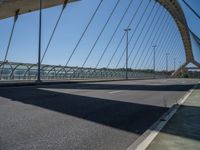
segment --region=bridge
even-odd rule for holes
[[[189,142],[186,146],[190,146],[191,142],[195,143],[198,138],[197,119],[188,117],[177,120],[178,116],[173,118],[172,126],[185,120],[182,124],[186,124],[196,131],[195,135],[180,134],[175,128],[165,130],[164,124],[168,127],[168,120],[179,111],[179,107],[187,106],[182,112],[187,111],[196,117],[200,113],[197,100],[189,107],[187,101],[191,102],[199,94],[200,64],[200,35],[198,27],[200,17],[195,7],[197,3],[184,0],[115,0],[109,1],[101,0],[0,0],[0,47],[1,51],[0,60],[0,150],[19,149],[67,149],[71,150],[78,149],[87,150],[100,149],[107,150],[117,149],[121,150],[146,149],[155,149],[164,136],[162,134],[178,137],[183,144]],[[187,128],[183,127],[183,133],[188,133]],[[198,144],[193,144],[198,147]]]
[[[114,8],[109,17],[101,32],[98,37],[83,63],[80,67],[71,67],[68,65],[74,55],[96,14],[99,8],[102,4],[102,2],[99,4],[90,21],[88,25],[85,29],[79,40],[76,44],[67,61],[65,65],[61,65],[60,70],[58,65],[52,67],[52,69],[48,70],[50,66],[41,64],[45,58],[47,52],[50,46],[56,31],[59,23],[62,18],[63,13],[67,5],[75,1],[64,1],[60,0],[56,1],[55,0],[49,1],[42,1],[41,9],[45,9],[59,5],[63,5],[59,16],[46,47],[41,59],[41,48],[38,54],[38,60],[37,65],[32,64],[32,65],[19,62],[16,63],[8,61],[7,59],[13,39],[13,34],[15,29],[15,25],[18,19],[18,15],[21,15],[39,10],[40,6],[37,1],[25,1],[20,0],[16,1],[2,1],[0,7],[1,8],[0,15],[0,19],[3,19],[14,16],[13,26],[12,29],[7,46],[5,55],[0,65],[1,75],[1,80],[12,80],[19,79],[19,76],[26,78],[27,72],[35,72],[32,74],[36,74],[35,78],[31,77],[31,79],[35,80],[38,78],[50,78],[53,70],[55,75],[55,68],[60,74],[66,73],[63,77],[69,77],[68,72],[74,71],[73,75],[74,74],[80,74],[79,69],[73,69],[82,67],[84,71],[90,69],[89,74],[93,75],[95,74],[100,77],[103,71],[99,71],[100,75],[97,75],[98,69],[103,70],[110,71],[112,75],[114,70],[119,70],[119,65],[123,60],[125,49],[116,64],[116,68],[109,68],[111,63],[116,55],[120,45],[122,45],[122,41],[125,35],[123,37],[120,41],[116,49],[110,59],[109,63],[101,68],[98,68],[103,58],[107,52],[117,33],[116,33],[119,29],[119,27],[127,14],[128,9],[130,9],[132,2],[128,6],[127,11],[125,11],[115,31],[104,49],[102,54],[99,58],[99,60],[95,66],[96,67],[87,67],[84,69],[85,65],[88,61],[92,52],[93,52],[110,20],[117,8]],[[129,53],[128,59],[132,57],[132,61],[130,66],[126,66],[133,70],[133,72],[141,69],[142,72],[147,72],[148,77],[148,72],[152,72],[153,68],[152,52],[145,50],[153,44],[159,44],[154,41],[160,38],[159,37],[164,39],[163,41],[161,40],[162,45],[158,45],[157,49],[165,49],[165,54],[160,53],[155,56],[156,57],[162,56],[162,59],[166,59],[166,68],[164,64],[162,64],[162,68],[158,68],[158,72],[162,72],[168,74],[172,73],[171,76],[176,77],[180,72],[187,71],[186,66],[191,63],[199,68],[199,63],[195,60],[193,52],[190,34],[196,38],[194,39],[199,39],[197,35],[189,29],[183,10],[177,1],[174,0],[170,1],[160,0],[155,2],[159,3],[169,14],[173,19],[178,31],[180,34],[179,42],[181,42],[179,46],[182,47],[177,50],[180,54],[175,55],[185,55],[185,58],[178,58],[181,60],[169,60],[169,57],[175,57],[170,59],[175,59],[180,56],[170,56],[169,48],[163,42],[168,37],[161,37],[159,34],[160,31],[155,29],[156,27],[152,25],[152,31],[146,32],[144,34],[144,28],[142,28],[140,33],[137,38],[135,37],[136,31],[140,26],[142,21],[139,21],[138,24],[134,30],[129,42],[130,46],[133,38],[137,40],[133,44],[139,44],[142,34],[147,35],[156,32],[156,34],[151,36],[148,40],[146,36],[142,41],[146,42],[144,48],[142,42],[139,46],[137,52],[134,53],[134,49],[138,48],[135,45]],[[140,8],[144,4],[140,4],[128,26],[130,26],[137,14]],[[169,61],[174,61],[173,68],[169,71]],[[46,72],[50,77],[46,77],[39,72]],[[87,73],[83,73],[81,76],[85,78],[89,77]],[[134,73],[130,73],[130,78],[135,78]],[[156,6],[156,4],[151,10],[152,15]],[[166,14],[160,14],[159,17],[165,17]],[[163,19],[161,25],[168,21]],[[143,63],[143,68],[139,68],[139,65]],[[159,8],[155,11],[162,13]],[[146,8],[150,7],[151,3],[150,2]],[[150,19],[145,22],[153,22]],[[36,67],[40,69],[36,73]],[[141,17],[143,17],[148,10],[142,13],[145,14]],[[75,2],[74,5],[75,5],[81,2]],[[120,5],[118,1],[116,7]],[[160,60],[155,60],[158,64]],[[121,78],[123,76],[115,75]],[[120,68],[124,68],[123,64]],[[156,19],[156,16],[151,15]],[[182,53],[184,48],[184,54]],[[102,76],[103,79],[106,76]],[[22,74],[19,75],[20,71]],[[177,47],[172,47],[175,49]],[[147,65],[149,63],[152,65]],[[41,65],[43,66],[41,69]]]

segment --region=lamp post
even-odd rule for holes
[[[128,50],[129,38],[129,34],[128,34],[130,30],[131,32],[131,28],[127,28],[123,30],[125,31],[127,37],[126,42],[126,78],[125,76],[126,80],[128,80]]]
[[[174,73],[176,70],[176,58],[174,58]]]
[[[168,63],[169,57],[169,53],[166,53],[166,76],[168,76]]]
[[[156,76],[156,49],[157,45],[153,45],[152,48],[153,46],[153,50],[154,56],[153,54],[154,59],[153,64],[154,78],[155,80]]]
[[[169,53],[166,53],[166,72],[168,72],[168,62],[169,58],[168,60],[169,56]]]
[[[41,82],[40,72],[41,64],[41,40],[42,32],[41,34],[42,30],[41,32],[42,28],[41,30],[42,26],[42,0],[40,0],[39,3],[39,8],[40,6],[39,13],[39,37],[38,52],[38,69],[37,78],[37,82]]]

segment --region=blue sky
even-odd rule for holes
[[[64,65],[69,57],[80,36],[87,24],[99,1],[100,0],[82,0],[80,2],[69,4],[64,12],[46,56],[44,60],[44,64]],[[19,16],[8,56],[8,60],[18,62],[33,63],[37,63],[38,39],[38,11],[31,13]],[[107,1],[105,0],[91,25],[71,60],[69,64],[71,66],[81,66],[85,59],[109,15],[117,1],[118,0]],[[169,19],[170,27],[171,30],[170,35],[163,24],[163,29],[162,34],[173,38],[173,33],[177,33],[177,37],[173,40],[173,44],[170,46],[160,46],[161,41],[153,41],[154,44],[158,45],[157,52],[157,58],[158,68],[164,68],[165,66],[164,59],[165,61],[165,51],[169,51],[171,53],[170,58],[170,68],[173,69],[173,61],[174,57],[177,57],[177,65],[185,60],[182,43],[180,39],[180,36],[175,25],[174,21]],[[115,29],[120,19],[131,0],[121,0],[114,14],[104,32],[97,44],[86,65],[86,66],[91,67],[95,66],[102,52]],[[42,42],[42,51],[43,53],[58,16],[61,10],[61,6],[43,10]],[[123,29],[125,29],[141,0],[134,0],[134,4],[130,8],[126,16],[108,50],[100,63],[100,67],[106,66],[124,32]],[[130,51],[134,46],[133,54],[130,58],[130,63],[139,48],[145,33],[148,32],[144,42],[145,43],[150,35],[151,30],[150,21],[146,25],[137,45],[134,45],[137,38],[140,34],[141,29],[150,12],[150,9],[154,6],[152,1],[139,27],[136,31],[132,41],[129,46]],[[12,24],[13,18],[9,18],[0,21],[0,36],[0,48],[1,52],[0,56],[0,60],[3,60],[7,45]],[[196,34],[200,36],[200,29],[199,31],[200,22],[180,0],[182,6],[186,15],[189,25]],[[142,13],[147,5],[148,1],[144,1],[131,27],[133,32],[137,23],[141,17]],[[125,47],[125,40],[124,40],[112,62],[110,67],[115,67],[115,66]],[[192,0],[188,2],[200,15],[200,4],[199,0]],[[157,4],[149,20],[152,19],[155,13],[157,20],[159,15],[156,13],[157,8],[159,13],[163,10]],[[200,50],[196,47],[194,42],[194,52],[200,63]],[[151,55],[152,47],[148,46],[144,53],[147,53],[149,49]],[[124,58],[118,67],[124,67]],[[146,63],[151,67],[152,60]],[[174,49],[179,49],[179,52],[174,52]],[[141,49],[138,56],[144,52]],[[135,61],[136,63],[139,57],[137,57]],[[145,44],[140,48],[143,49]],[[138,66],[142,65],[141,61]],[[154,20],[153,24],[155,24]]]

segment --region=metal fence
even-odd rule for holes
[[[41,65],[41,79],[44,80],[60,80],[81,79],[124,79],[126,74],[124,69],[118,69],[98,68],[99,69],[93,68],[86,68],[76,67],[49,65]],[[6,62],[0,62],[0,80],[36,80],[37,76],[37,64],[26,63]],[[128,77],[131,78],[153,78],[154,74],[152,70],[130,70],[129,68],[128,73]],[[156,74],[156,78],[160,78],[165,77],[167,75],[161,72],[157,72]]]

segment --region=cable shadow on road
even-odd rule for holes
[[[59,93],[52,91],[48,91],[35,88],[18,88],[14,89],[4,89],[0,91],[0,96],[9,99],[9,100],[21,102],[27,104],[32,105],[43,108],[62,113],[68,115],[77,117],[86,120],[94,122],[114,128],[134,133],[141,134],[159,118],[162,114],[168,110],[168,108],[156,106],[146,105],[127,102],[118,101],[92,97],[75,95],[71,94]]]
[[[193,84],[187,84],[183,85],[179,84],[165,85],[143,85],[135,84],[127,85],[129,84],[124,85],[120,84],[97,84],[79,83],[75,83],[77,84],[69,85],[67,84],[57,85],[43,86],[44,87],[50,88],[67,89],[84,89],[91,90],[89,89],[96,90],[125,90],[142,91],[188,91],[195,85]]]
[[[140,135],[144,133],[155,121],[159,119],[160,116],[168,110],[168,108],[164,107],[134,103],[122,101],[111,100],[100,98],[85,96],[63,93],[58,93],[58,92],[39,89],[36,87],[31,87],[27,88],[5,88],[0,90],[0,96],[9,100],[14,101],[22,102],[22,103],[38,107],[65,114],[66,115],[73,116],[82,119],[100,124],[111,127],[117,129],[133,133]],[[165,133],[175,135],[192,139],[199,140],[199,136],[187,133],[183,133],[181,129],[176,132],[171,131],[173,130],[164,130]],[[197,111],[200,115],[200,108],[191,106],[184,106],[185,109],[188,109],[188,111]]]

